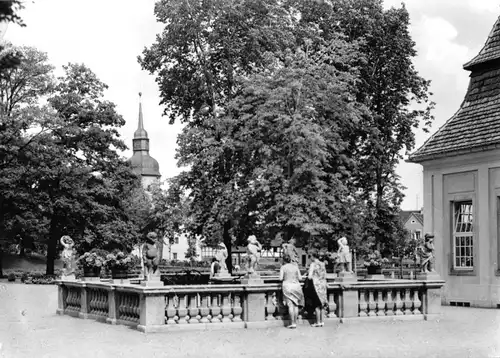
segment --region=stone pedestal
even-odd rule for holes
[[[139,322],[138,329],[143,332],[147,332],[157,330],[161,326],[165,325],[165,300],[164,296],[160,295],[147,295],[141,294],[140,299],[140,318]]]
[[[418,273],[416,277],[418,281],[419,280],[441,280],[441,278],[439,274],[437,272],[433,271],[431,272],[426,272]]]
[[[63,274],[61,276],[61,280],[64,281],[76,281],[76,278],[75,274],[71,274],[67,275]]]
[[[356,290],[343,290],[341,297],[341,322],[344,322],[347,318],[347,320],[358,317],[358,308],[359,304],[358,291]]]
[[[385,276],[382,274],[376,274],[372,275],[368,275],[367,274],[366,279],[371,280],[385,280]]]
[[[357,276],[352,272],[341,272],[337,275],[339,276],[333,281],[338,282],[347,283],[356,282],[357,280]]]
[[[219,273],[216,274],[215,277],[220,278],[230,278],[231,276],[231,275],[227,269],[225,269],[221,268],[219,272]]]
[[[264,281],[259,274],[257,274],[253,273],[255,274],[251,274],[244,276],[241,280],[241,284],[250,285],[260,285],[264,284]]]
[[[82,279],[82,281],[87,282],[100,282],[100,277],[85,277],[85,275]]]
[[[159,273],[159,272],[155,274],[149,274],[151,275],[145,277],[145,279],[141,281],[141,286],[150,287],[163,287],[164,285],[165,284],[161,281],[161,277]]]

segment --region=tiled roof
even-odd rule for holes
[[[442,157],[447,157],[475,151],[486,150],[492,148],[500,147],[500,63],[492,66],[483,64],[500,58],[500,17],[496,23],[483,49],[475,58],[463,67],[472,70],[470,84],[464,100],[459,110],[434,134],[416,151],[410,155],[408,161],[417,163]]]
[[[465,70],[472,70],[474,66],[488,62],[493,60],[500,59],[500,17],[499,17],[493,27],[489,35],[485,44],[479,54],[470,61],[463,66]]]
[[[403,223],[403,224],[407,222],[412,215],[423,225],[424,221],[423,220],[423,216],[420,211],[406,210],[402,210],[400,213],[400,218]]]

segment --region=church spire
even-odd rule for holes
[[[143,118],[142,109],[142,105],[141,100],[142,94],[143,93],[139,92],[139,110],[138,123],[138,127],[134,134],[134,138],[142,138],[147,139],[148,135],[144,128]]]
[[[141,101],[142,93],[139,93],[139,104],[138,127],[134,133],[133,144],[133,155],[129,160],[132,167],[135,172],[142,177],[143,184],[146,189],[150,184],[158,180],[161,176],[158,162],[149,155],[149,140],[148,135],[144,127],[144,120],[142,110],[142,105]]]

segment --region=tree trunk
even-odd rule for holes
[[[226,258],[226,262],[227,268],[230,274],[232,271],[232,242],[231,237],[229,233],[229,231],[231,227],[231,221],[226,221],[224,225],[223,237],[223,241],[227,248],[228,253],[228,257]]]
[[[59,230],[57,226],[57,221],[56,216],[52,216],[49,234],[49,239],[47,245],[47,251],[46,274],[49,275],[54,275],[54,268],[55,260],[57,252],[57,245],[58,239],[60,235]]]
[[[1,242],[0,245],[0,278],[4,277],[3,276],[3,249],[1,245]]]

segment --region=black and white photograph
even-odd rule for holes
[[[0,358],[154,357],[229,358],[419,357],[426,358],[500,358],[500,0],[0,0]]]

